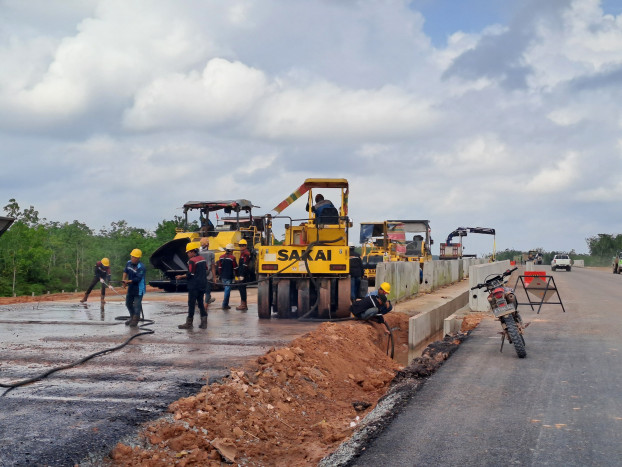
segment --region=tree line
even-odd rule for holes
[[[84,223],[77,221],[61,223],[40,218],[39,213],[33,206],[22,210],[15,199],[10,199],[4,209],[5,215],[16,219],[12,226],[0,238],[0,296],[25,295],[51,293],[64,291],[84,290],[92,278],[95,263],[105,257],[109,258],[111,264],[112,280],[120,280],[124,267],[129,258],[129,252],[136,247],[143,251],[142,261],[147,268],[147,280],[159,277],[160,272],[149,266],[149,256],[164,243],[174,238],[176,228],[184,227],[184,218],[177,216],[172,220],[162,220],[153,232],[145,229],[132,227],[124,219],[111,223],[109,228],[104,228],[96,232]]]

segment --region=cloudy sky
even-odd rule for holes
[[[584,238],[600,233],[622,233],[622,0],[528,0],[509,2],[494,0],[279,0],[0,0],[0,204],[14,197],[23,208],[33,205],[47,220],[84,222],[96,230],[122,219],[134,226],[153,230],[162,219],[172,219],[186,200],[248,198],[267,213],[309,177],[342,177],[350,180],[350,213],[354,223],[392,218],[430,219],[436,255],[439,243],[457,226],[497,228],[497,248],[588,251]],[[465,241],[468,254],[491,251],[492,239],[471,234]],[[283,213],[301,216],[304,203],[299,201]],[[350,243],[358,241],[356,227]]]

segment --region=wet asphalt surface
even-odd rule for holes
[[[120,441],[135,434],[142,423],[162,416],[171,402],[195,393],[204,385],[228,374],[230,369],[264,353],[272,346],[279,347],[317,327],[318,323],[306,323],[283,320],[258,320],[256,305],[249,304],[249,312],[215,309],[209,312],[208,329],[199,330],[197,311],[194,330],[178,330],[177,325],[185,321],[187,306],[184,302],[157,301],[161,294],[147,294],[143,304],[145,318],[156,320],[150,327],[156,334],[137,337],[122,349],[96,358],[76,367],[52,374],[46,379],[13,390],[0,399],[0,466],[72,466],[79,463],[95,463]],[[120,297],[112,297],[104,307],[100,307],[98,290],[93,292],[87,307],[75,302],[43,302],[0,306],[0,383],[11,383],[36,376],[52,368],[69,364],[95,352],[119,345],[135,332],[115,317],[128,315]]]
[[[489,319],[482,322],[452,356],[423,386],[376,439],[365,446],[364,451],[347,465],[366,466],[493,466],[510,465],[533,466],[622,466],[622,366],[620,334],[622,327],[622,276],[603,271],[573,268],[571,272],[557,271],[552,273],[560,293],[566,312],[558,305],[545,305],[539,315],[527,306],[518,307],[525,322],[531,322],[525,333],[527,358],[517,358],[514,348],[506,343],[500,354],[499,321]],[[518,293],[519,302],[525,297]]]

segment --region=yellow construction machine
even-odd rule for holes
[[[301,186],[275,208],[276,216],[266,215],[264,219],[266,245],[257,245],[258,301],[258,318],[268,319],[274,311],[278,318],[343,318],[349,316],[351,284],[349,273],[349,258],[348,235],[351,223],[348,217],[348,199],[349,187],[347,179],[309,178]],[[305,218],[299,220],[278,214],[306,193],[308,201]],[[282,244],[275,244],[271,229],[275,219],[285,219],[285,236]],[[323,198],[326,190],[333,192],[339,191],[341,202],[339,208]]]
[[[237,246],[240,240],[245,239],[249,246],[260,243],[263,218],[253,218],[252,209],[258,206],[253,206],[252,202],[244,199],[236,200],[200,201],[189,201],[183,205],[185,227],[177,229],[174,239],[166,243],[156,250],[149,259],[152,266],[161,271],[165,278],[159,280],[149,281],[150,285],[168,291],[186,291],[186,280],[176,280],[175,276],[183,274],[187,271],[187,257],[185,249],[188,242],[198,242],[201,237],[209,237],[209,251],[214,251],[216,262],[221,257],[227,244],[235,244],[234,255],[239,258],[239,252]],[[189,213],[198,212],[198,222],[189,220]],[[214,213],[216,220],[215,225],[210,218],[210,213]],[[190,229],[193,224],[197,229]],[[220,210],[224,215],[218,216]]]
[[[381,222],[366,222],[360,224],[361,259],[363,264],[363,278],[367,280],[369,285],[374,285],[375,281],[377,264],[382,262],[393,261],[403,261],[405,256],[406,250],[404,226],[402,222],[390,221],[383,221]]]

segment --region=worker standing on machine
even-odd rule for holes
[[[393,308],[391,303],[388,299],[391,287],[388,282],[383,282],[378,290],[368,293],[366,297],[360,300],[355,301],[351,307],[351,311],[357,319],[365,320],[374,319],[380,322],[384,321],[381,315],[389,313]]]
[[[110,263],[108,258],[102,258],[102,260],[96,262],[94,269],[94,276],[90,284],[85,292],[84,297],[79,301],[84,304],[88,299],[89,295],[97,283],[100,282],[102,283],[101,290],[101,303],[104,304],[105,302],[105,297],[106,289],[107,285],[110,281],[111,276]]]
[[[126,264],[122,279],[123,287],[127,289],[126,300],[125,304],[130,314],[130,319],[124,323],[132,327],[136,327],[141,317],[142,309],[142,300],[146,290],[146,285],[145,276],[146,270],[144,265],[140,260],[143,252],[139,249],[133,249],[130,254],[130,259]]]
[[[226,245],[224,254],[222,254],[218,262],[218,273],[221,281],[224,286],[224,297],[221,309],[226,310],[230,309],[229,302],[231,290],[231,284],[237,275],[238,269],[238,265],[235,257],[232,253],[234,249],[234,245],[230,243]]]
[[[176,279],[186,278],[187,282],[188,298],[188,315],[185,324],[179,325],[178,329],[192,329],[195,306],[195,302],[200,310],[201,321],[199,328],[203,329],[207,329],[207,313],[203,302],[204,296],[207,286],[207,264],[205,259],[198,253],[201,246],[199,242],[189,242],[186,246],[186,251],[188,258],[188,273],[176,276]]]
[[[250,281],[250,275],[251,271],[250,266],[251,258],[251,254],[247,247],[247,242],[245,239],[241,239],[239,243],[240,249],[240,256],[239,261],[238,276],[240,279],[239,288],[241,303],[235,310],[244,311],[248,310],[247,303],[247,290],[246,283]]]

